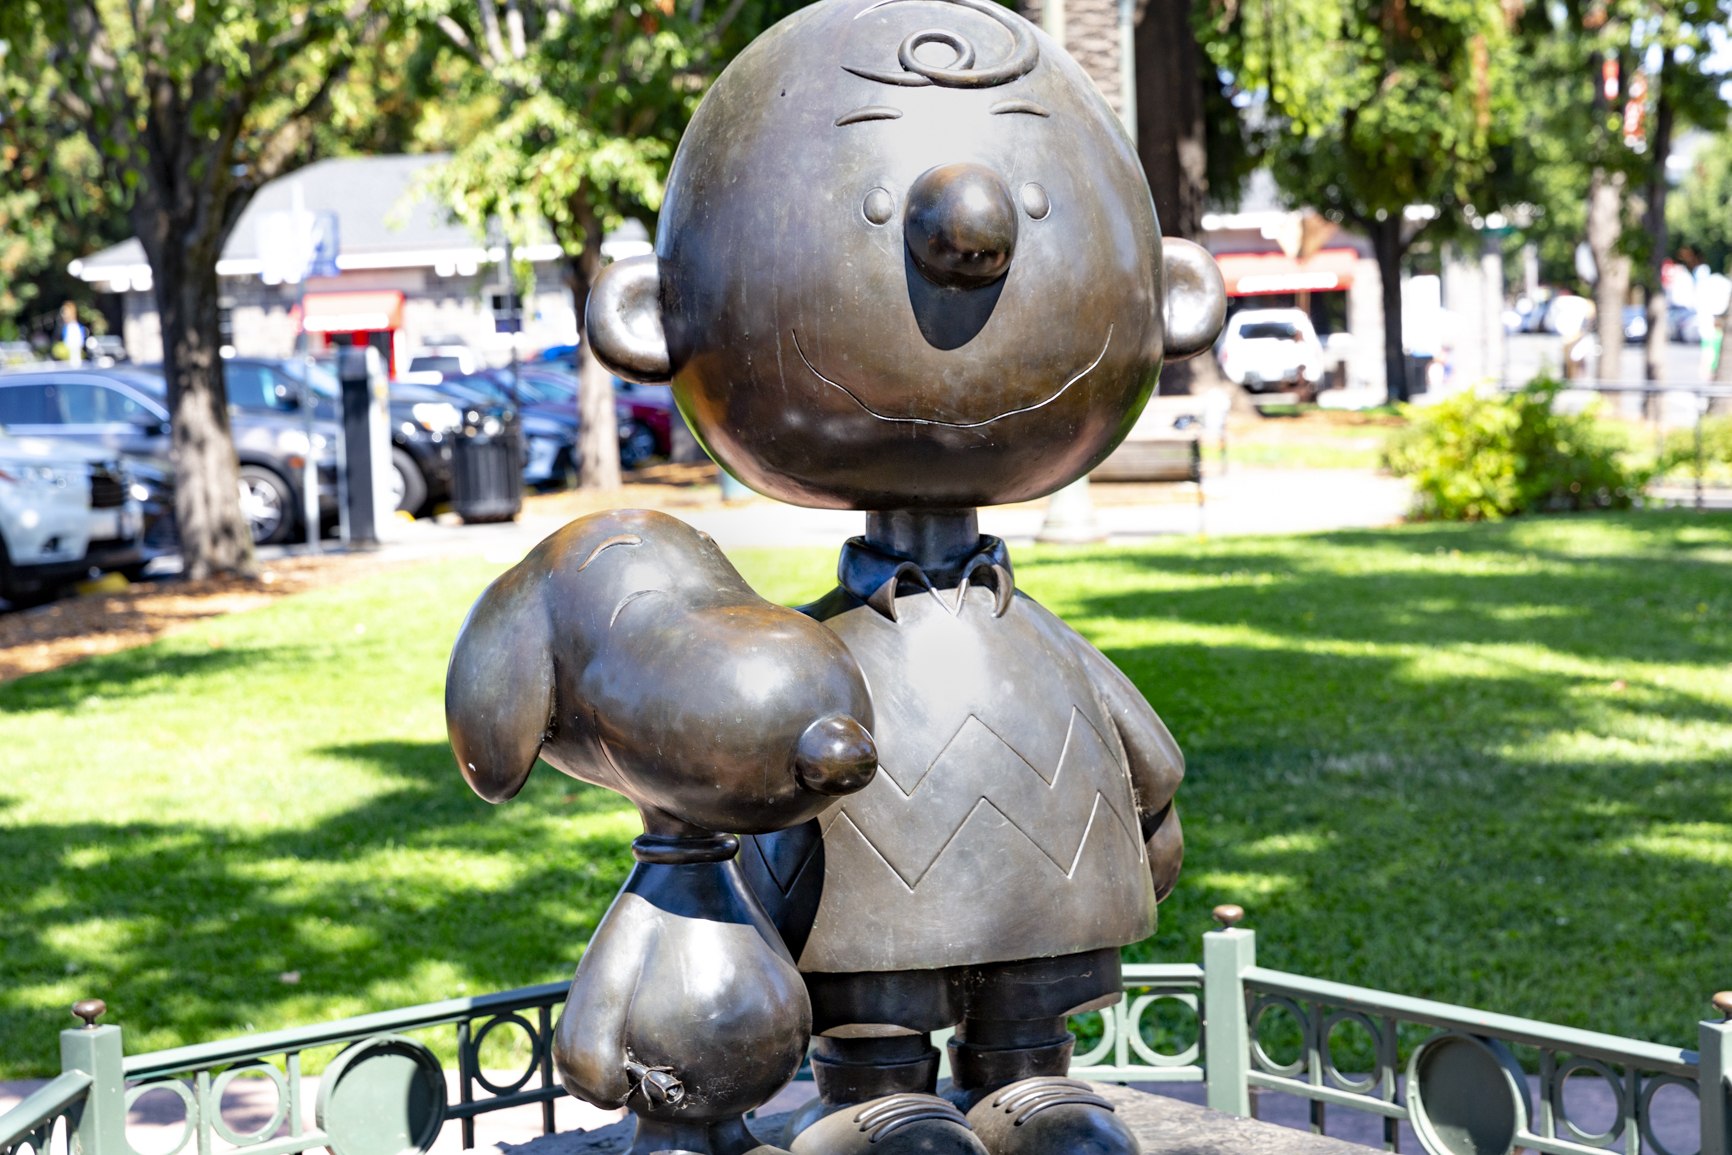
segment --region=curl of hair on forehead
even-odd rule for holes
[[[1033,70],[1039,59],[1039,49],[1029,24],[991,0],[942,0],[988,17],[1007,30],[1013,40],[1006,58],[989,67],[975,67],[976,49],[966,37],[949,30],[928,29],[914,32],[903,40],[898,50],[899,71],[870,69],[843,64],[845,71],[876,82],[905,87],[935,86],[968,89],[995,87],[1016,80]],[[916,50],[929,43],[941,43],[951,48],[956,56],[944,67],[931,66],[917,59]],[[885,6],[907,0],[882,0],[860,12],[860,17]]]

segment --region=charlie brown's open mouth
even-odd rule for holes
[[[846,385],[827,376],[816,368],[803,351],[796,331],[790,330],[797,353],[810,372],[820,380],[842,392],[873,417],[886,422],[941,426],[963,429],[977,428],[1014,416],[1035,411],[1056,401],[1101,362],[1111,341],[1114,326],[1110,325],[1101,350],[1091,362],[1076,373],[1050,395],[1035,403],[1007,411],[976,421],[944,421],[926,418],[887,415],[868,405]]]

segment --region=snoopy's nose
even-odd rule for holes
[[[805,788],[821,794],[838,795],[851,793],[864,787],[877,771],[877,752],[871,735],[855,718],[841,714],[833,714],[812,723],[798,740],[796,756],[796,775]]]
[[[972,288],[987,285],[1005,275],[1015,247],[1018,219],[1015,204],[1001,177],[989,167],[970,163],[952,163],[929,169],[916,180],[907,195],[904,226],[907,246],[923,276],[941,287]]]

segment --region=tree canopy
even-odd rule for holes
[[[753,36],[799,4],[790,0],[663,0],[659,3],[614,3],[609,0],[504,0],[433,0],[425,13],[441,35],[446,53],[463,67],[446,101],[473,101],[491,112],[460,144],[451,162],[433,176],[432,192],[479,235],[497,220],[513,243],[528,241],[547,228],[566,255],[566,280],[580,310],[601,264],[601,239],[629,218],[654,219],[675,147],[711,79]],[[610,487],[619,483],[611,379],[586,356],[581,391],[583,482],[588,487]]]
[[[0,6],[0,40],[6,44],[0,111],[7,132],[28,140],[72,128],[88,142],[95,169],[81,183],[64,174],[49,182],[58,193],[123,210],[149,261],[162,329],[176,477],[176,516],[187,574],[252,571],[251,538],[239,507],[237,466],[229,427],[221,364],[217,258],[241,213],[262,184],[313,158],[333,119],[333,101],[365,48],[376,40],[395,14],[395,5],[367,0],[249,0],[247,4],[171,3],[166,0],[13,0]]]
[[[1276,5],[1237,4],[1216,0],[1208,44],[1211,59],[1253,97],[1251,114],[1265,126],[1266,159],[1286,198],[1349,224],[1370,236],[1383,278],[1385,363],[1392,400],[1406,396],[1399,282],[1402,259],[1422,231],[1440,232],[1461,227],[1474,206],[1485,204],[1498,153],[1512,129],[1514,100],[1508,13],[1498,0],[1412,0],[1398,5],[1374,0],[1296,0]],[[1406,220],[1408,206],[1423,206],[1431,215],[1419,221]]]

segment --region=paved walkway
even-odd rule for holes
[[[1176,536],[1231,536],[1322,531],[1392,525],[1401,520],[1411,498],[1405,482],[1368,471],[1235,469],[1226,476],[1206,479],[1204,484],[1098,484],[1091,487],[1096,521],[1110,542],[1126,542]],[[711,535],[726,549],[789,546],[835,547],[863,529],[863,513],[805,509],[755,496],[737,505],[669,503],[666,510]],[[544,512],[546,503],[531,500],[518,522],[465,527],[451,517],[391,525],[383,554],[395,558],[479,556],[508,565],[566,522],[566,515]],[[1047,518],[1047,501],[982,509],[981,530],[1016,544],[1034,542]]]

